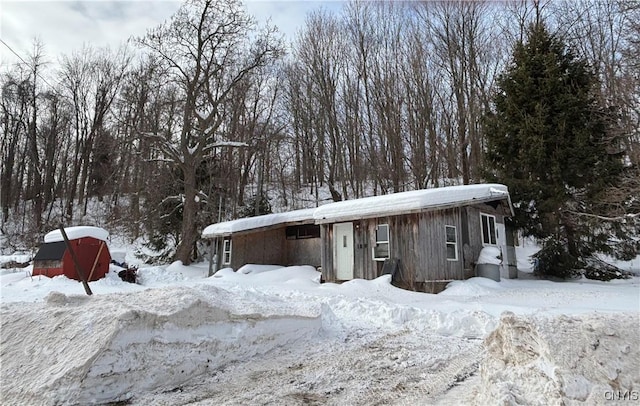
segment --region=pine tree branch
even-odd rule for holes
[[[637,217],[640,217],[640,213],[628,213],[622,216],[612,217],[598,215],[589,213],[579,212],[567,210],[568,213],[578,216],[595,218],[606,221],[623,221],[629,219],[633,219]]]

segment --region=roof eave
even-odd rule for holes
[[[240,235],[266,231],[279,228],[283,228],[289,226],[301,225],[310,224],[315,224],[314,219],[309,219],[305,220],[301,220],[289,221],[270,225],[266,226],[257,227],[234,231],[214,232],[212,233],[202,234],[202,239],[211,239],[223,237],[229,237],[235,235]]]
[[[443,210],[460,207],[470,206],[476,204],[499,200],[507,200],[510,213],[513,216],[513,209],[509,195],[506,194],[502,196],[490,196],[479,198],[475,198],[466,200],[462,200],[450,203],[431,206],[426,206],[421,208],[417,208],[409,210],[395,211],[391,210],[367,215],[361,215],[357,214],[315,219],[317,224],[327,224],[344,222],[367,219],[404,215],[428,212],[430,211]]]

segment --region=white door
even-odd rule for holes
[[[350,280],[354,278],[354,244],[353,223],[340,223],[333,225],[334,249],[334,264],[336,268],[336,278],[339,280]]]

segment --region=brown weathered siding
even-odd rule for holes
[[[416,282],[439,280],[461,279],[463,275],[462,265],[463,261],[460,213],[460,208],[444,210],[354,221],[354,278],[373,279],[381,275],[383,261],[374,260],[372,251],[375,244],[375,231],[377,225],[388,224],[390,237],[390,257],[399,259],[404,278]],[[323,273],[326,281],[335,281],[332,230],[332,224],[322,225],[323,237]],[[446,236],[445,225],[456,226],[458,241],[458,261],[450,261],[446,259]]]
[[[452,209],[433,211],[417,214],[415,218],[401,227],[396,226],[399,240],[406,233],[411,235],[410,244],[404,247],[401,260],[407,276],[416,282],[437,281],[457,279],[462,279],[461,223],[459,209]],[[458,260],[454,261],[446,259],[446,225],[455,226],[456,228]]]
[[[382,263],[373,259],[373,249],[375,245],[375,229],[377,224],[387,224],[383,222],[379,223],[374,219],[366,219],[358,222],[355,230],[356,248],[354,276],[358,278],[369,279],[376,279],[380,274]]]
[[[321,245],[321,238],[309,238],[305,239],[285,240],[285,250],[286,254],[285,265],[310,265],[316,267],[320,267],[321,263],[320,257]]]
[[[388,224],[390,237],[390,258],[399,260],[401,273],[400,277],[410,289],[441,291],[444,281],[465,279],[475,275],[475,263],[482,248],[482,236],[480,213],[495,215],[497,224],[504,223],[505,205],[494,203],[440,209],[394,216],[356,220],[352,221],[354,228],[354,278],[373,279],[381,275],[383,261],[374,261],[372,251],[375,244],[375,231],[377,225]],[[336,282],[336,275],[333,254],[333,223],[321,225],[322,239],[322,256],[323,276],[326,281]],[[456,226],[456,235],[458,256],[456,260],[447,260],[446,226]]]
[[[334,282],[336,279],[336,273],[333,264],[333,231],[332,224],[323,224],[321,227],[321,259],[323,279],[327,281]]]
[[[320,255],[321,245],[321,238],[296,239],[286,240],[285,226],[252,233],[236,234],[231,237],[232,243],[231,265],[220,265],[219,267],[230,267],[236,270],[246,264],[263,264],[289,266],[294,265],[310,265],[316,267],[321,265]],[[222,261],[222,238],[220,238],[218,249],[220,261]]]
[[[472,265],[474,265],[483,247],[482,240],[482,233],[480,216],[482,212],[484,214],[494,215],[496,220],[496,224],[504,224],[505,220],[505,216],[498,209],[486,204],[478,205],[466,207],[467,216],[469,224],[469,244],[470,248]],[[509,239],[505,237],[508,245],[510,244]]]
[[[261,264],[284,265],[285,256],[284,239],[284,229],[275,229],[258,233],[242,234],[232,236],[232,246],[231,267],[236,270],[246,264]]]

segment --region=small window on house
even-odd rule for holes
[[[445,226],[446,236],[446,246],[447,260],[454,261],[458,261],[458,252],[457,241],[456,226]]]
[[[382,261],[389,258],[389,228],[388,224],[381,224],[376,227],[375,236],[375,245],[373,248],[373,259]]]
[[[311,224],[309,225],[288,226],[285,230],[286,238],[290,240],[297,239],[320,238],[320,226]]]
[[[483,214],[481,213],[482,240],[483,245],[497,245],[496,234],[496,223],[495,216],[491,215]]]
[[[231,239],[225,239],[223,242],[223,265],[228,265],[231,263],[232,243]]]

